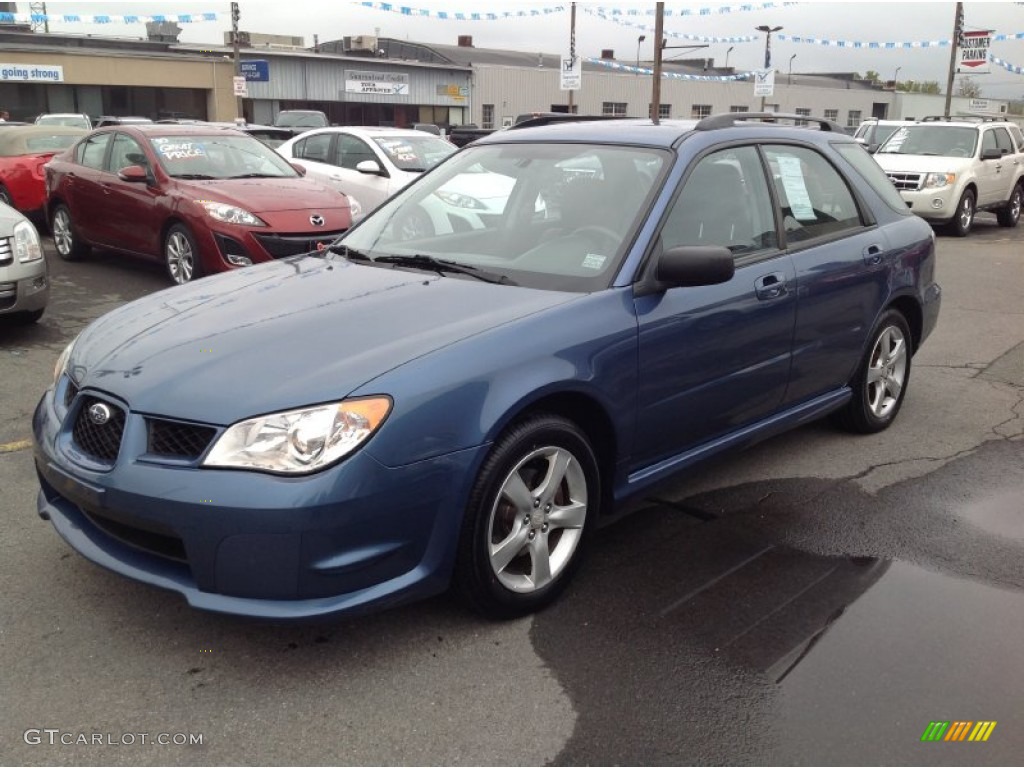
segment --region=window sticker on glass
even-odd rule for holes
[[[801,160],[796,157],[779,155],[777,161],[783,186],[793,215],[799,220],[814,221],[816,217],[805,183],[801,165]]]
[[[177,160],[204,157],[206,156],[205,146],[201,143],[189,142],[181,142],[177,143],[167,142],[157,144],[157,149],[166,160]]]
[[[588,253],[582,263],[582,268],[594,269],[598,270],[602,269],[606,260],[606,256],[596,254]]]

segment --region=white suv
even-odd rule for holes
[[[977,121],[936,118],[899,128],[879,149],[874,157],[893,182],[911,211],[935,225],[947,225],[953,234],[965,237],[971,229],[976,210],[989,210],[996,213],[999,225],[1015,228],[1019,219],[1024,191],[1024,136],[1018,126],[1009,122]]]

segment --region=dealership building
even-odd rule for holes
[[[470,35],[458,36],[450,46],[364,35],[304,47],[302,39],[245,33],[240,64],[246,80],[242,108],[249,122],[270,123],[282,109],[317,109],[336,124],[409,126],[420,121],[446,127],[468,123],[491,129],[510,124],[516,115],[536,111],[569,111],[568,91],[561,90],[559,55],[476,48]],[[147,40],[43,33],[12,27],[0,29],[0,108],[7,109],[14,120],[29,120],[43,112],[82,112],[91,115],[132,115],[230,120],[237,116],[232,46],[181,45],[167,29],[151,30]],[[756,97],[750,79],[734,79],[736,71],[715,66],[713,59],[666,61],[659,108],[664,118],[697,118],[721,112],[766,110],[826,118],[853,129],[865,118],[911,119],[943,113],[945,96],[902,92],[843,73],[777,73],[772,96]],[[583,60],[581,89],[572,93],[576,112],[633,117],[648,116],[652,81],[644,62],[618,60],[610,49],[598,57]],[[951,113],[1006,116],[1007,100],[953,98]]]

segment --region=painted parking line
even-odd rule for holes
[[[24,450],[32,446],[32,440],[21,440],[5,443],[0,443],[0,454],[11,453]]]

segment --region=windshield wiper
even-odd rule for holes
[[[334,244],[325,248],[328,252],[341,255],[353,261],[370,262],[375,261],[371,257],[364,253],[349,247],[343,244]]]
[[[234,175],[224,178],[231,179],[258,178],[283,178],[277,174],[253,173],[246,173],[244,174]]]
[[[481,270],[479,268],[433,257],[427,255],[418,254],[414,255],[401,255],[383,256],[372,260],[376,263],[383,263],[434,271],[442,275],[446,273],[464,274],[489,283],[512,285],[516,284],[506,276]]]
[[[192,173],[186,173],[184,174],[171,174],[172,177],[177,179],[196,180],[213,180],[219,177],[204,174]]]

